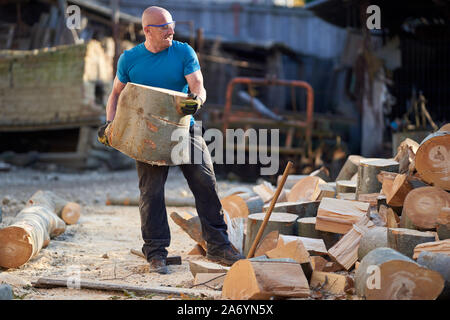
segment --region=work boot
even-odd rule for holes
[[[166,259],[157,257],[159,258],[154,258],[150,260],[149,265],[150,263],[150,272],[156,272],[160,274],[167,274],[168,272],[168,268],[166,263]]]
[[[212,261],[229,266],[233,264],[237,261],[245,258],[244,256],[235,250],[230,246],[225,246],[227,247],[220,248],[208,249],[207,252],[206,258]]]

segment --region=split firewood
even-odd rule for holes
[[[242,254],[244,245],[244,239],[245,227],[246,219],[241,217],[235,218],[230,218],[229,214],[224,209],[223,211],[224,215],[224,219],[227,225],[227,232],[229,240],[234,248],[240,253]]]
[[[329,261],[325,259],[321,256],[311,256],[310,259],[313,270],[313,271],[334,272],[342,271],[344,268],[337,263],[333,261]]]
[[[20,211],[9,226],[0,230],[0,266],[6,268],[16,268],[24,264],[37,255],[42,248],[47,246],[51,239],[63,233],[66,229],[66,225],[64,221],[58,217],[55,213],[51,211],[55,207],[48,208],[42,205],[33,205],[26,207]]]
[[[421,143],[417,151],[415,159],[415,164],[417,172],[421,179],[429,184],[443,188],[445,190],[450,191],[450,180],[449,176],[450,170],[450,131],[437,131],[427,136]]]
[[[259,243],[255,252],[254,256],[256,257],[260,256],[265,255],[266,252],[273,249],[277,246],[279,234],[278,230],[274,230],[274,231],[269,232]]]
[[[340,234],[330,232],[322,231],[316,229],[316,217],[309,217],[305,218],[299,218],[297,221],[297,235],[302,237],[318,239],[322,239],[323,240],[327,250],[339,241],[340,237]]]
[[[221,290],[223,286],[224,278],[225,280],[226,273],[197,273],[194,279],[194,283],[193,287],[197,289],[204,289]]]
[[[336,192],[339,193],[355,193],[356,191],[356,182],[354,182],[350,180],[339,180],[341,181],[336,181]]]
[[[335,180],[337,181],[344,180],[351,180],[352,177],[358,172],[358,168],[361,160],[366,158],[364,158],[358,155],[349,155],[347,159]]]
[[[276,203],[274,207],[273,212],[284,212],[294,214],[300,218],[307,217],[313,217],[317,215],[317,211],[321,201],[298,201],[296,202],[280,202]],[[263,207],[263,211],[266,212],[270,206],[270,204],[268,204]]]
[[[197,273],[225,273],[229,271],[230,267],[224,266],[211,262],[197,260],[195,261],[190,260],[189,263],[189,267],[191,274],[192,272],[193,277],[195,277]]]
[[[330,176],[329,170],[325,167],[322,167],[314,171],[309,174],[311,176],[316,176],[320,178],[326,182],[330,182],[331,181]]]
[[[253,191],[262,199],[264,203],[270,202],[275,194],[275,189],[269,182],[265,181],[263,183],[253,187]]]
[[[346,292],[354,287],[353,281],[349,276],[328,272],[314,271],[311,278],[310,284],[311,288],[322,288],[320,289],[333,294],[340,295],[345,294]]]
[[[38,206],[42,206],[48,209],[62,219],[66,224],[71,225],[77,223],[81,215],[82,209],[80,205],[74,202],[70,202],[50,191],[39,190],[35,193],[32,196],[27,202],[26,207],[37,205]]]
[[[409,192],[405,199],[402,213],[400,221],[401,228],[420,229],[428,230],[437,228],[437,219],[442,208],[450,206],[450,194],[437,187],[420,187]]]
[[[344,234],[351,230],[353,224],[357,222],[364,217],[368,217],[370,205],[367,203],[355,201],[344,200],[328,198],[323,198],[319,207],[316,219],[316,228],[317,230]]]
[[[301,267],[298,263],[274,261],[269,260],[263,261],[253,261],[245,259],[236,262],[227,273],[222,288],[222,298],[234,300],[267,300],[273,297],[296,298],[304,298],[310,295],[309,285]]]
[[[289,241],[284,241],[279,239],[277,245],[274,249],[267,251],[265,255],[270,259],[285,258],[289,258],[301,264],[306,263],[310,263],[310,255],[305,247],[303,243],[300,239],[293,239]]]
[[[383,205],[381,205],[378,211],[378,213],[381,219],[385,224],[386,227],[391,228],[397,228],[399,227],[400,219],[393,209],[387,206]]]
[[[324,198],[335,198],[336,196],[336,184],[335,182],[331,182],[333,183],[319,184],[319,188],[320,192],[319,196],[317,200],[321,200]]]
[[[356,293],[360,296],[368,300],[434,300],[439,296],[444,287],[444,278],[437,272],[421,266],[413,260],[390,248],[377,248],[368,253],[362,260],[355,274]]]
[[[319,184],[327,184],[324,180],[318,177],[314,176],[308,176],[298,181],[291,189],[287,197],[289,202],[304,201],[316,201],[320,194]]]
[[[373,225],[367,216],[363,216],[357,223],[353,224],[352,228],[328,251],[329,256],[338,263],[346,269],[347,271],[351,269],[356,262],[358,258],[358,253],[360,241],[363,236]]]
[[[406,174],[398,174],[395,178],[390,188],[384,188],[383,186],[383,191],[386,196],[386,201],[388,205],[393,206],[403,206],[404,201],[407,195],[413,188],[409,182],[407,178]]]
[[[355,193],[337,193],[336,198],[337,199],[344,200],[355,201],[357,198],[357,194]]]
[[[450,239],[450,207],[442,207],[437,219],[437,225],[436,229],[438,236],[440,240]]]
[[[393,160],[399,162],[399,173],[406,173],[408,174],[413,172],[415,168],[414,164],[415,162],[415,155],[419,147],[418,143],[411,139],[407,138],[402,142],[397,149],[397,153]]]
[[[387,234],[387,227],[380,227],[376,226],[368,229],[367,232],[363,233],[362,237],[361,237],[358,249],[358,260],[362,260],[368,253],[377,248],[384,247],[388,247]]]
[[[193,215],[184,211],[180,213],[176,212],[171,212],[170,216],[175,223],[184,231],[206,251],[206,243],[202,235],[202,231],[200,218],[196,215]]]
[[[272,212],[264,231],[261,237],[265,237],[268,233],[272,231],[277,230],[282,234],[293,235],[295,231],[295,222],[298,218],[296,215],[292,214],[277,212]],[[265,213],[256,213],[248,216],[246,237],[245,238],[244,255],[246,255],[250,249],[257,234],[263,222],[265,217]]]
[[[380,195],[380,193],[371,193],[369,194],[359,194],[357,199],[356,200],[361,202],[365,202],[369,203],[371,207],[376,207],[378,202],[378,199]]]
[[[321,239],[317,239],[305,237],[285,235],[279,235],[278,241],[278,245],[281,246],[288,244],[289,242],[296,241],[301,241],[306,250],[311,254],[318,255],[327,255],[328,253],[323,240]]]
[[[396,161],[388,159],[364,159],[366,160],[361,160],[358,169],[358,178],[356,190],[356,194],[362,194],[375,193],[381,191],[382,184],[378,181],[377,176],[381,171],[398,172],[399,165]]]
[[[443,240],[418,244],[414,249],[413,259],[417,259],[420,253],[424,251],[438,253],[447,254],[445,255],[450,255],[450,239],[445,239],[447,240]]]
[[[430,242],[434,242],[436,238],[435,232],[423,232],[415,230],[410,229],[398,228],[389,228],[387,232],[388,247],[389,247],[397,251],[410,258],[412,258],[414,253],[414,248],[419,244]]]
[[[444,288],[442,292],[439,296],[439,299],[446,300],[450,299],[450,255],[434,252],[422,251],[417,258],[417,263],[430,269],[440,273],[443,278],[444,278],[445,282]]]
[[[263,206],[264,206],[264,202],[262,198],[258,196],[255,196],[247,198],[244,197],[245,194],[237,194],[233,195],[220,199],[223,209],[229,214],[230,218],[237,218],[239,217],[246,218],[249,214],[262,212]]]

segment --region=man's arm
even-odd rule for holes
[[[106,119],[107,121],[111,121],[114,119],[116,111],[118,99],[120,94],[124,88],[126,84],[122,83],[116,76],[114,80],[113,87],[112,91],[108,99],[106,109]]]
[[[199,97],[203,103],[204,104],[206,100],[206,91],[203,84],[203,76],[201,72],[201,70],[198,70],[194,72],[185,76],[186,80],[187,80],[190,91]]]

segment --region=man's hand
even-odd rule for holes
[[[106,123],[98,128],[98,141],[106,146],[110,146],[110,145],[107,138],[105,134],[105,131],[108,126],[112,121],[107,121]]]
[[[192,115],[196,113],[202,106],[203,102],[200,97],[199,97],[193,93],[189,93],[188,95],[188,99],[182,101],[181,104],[181,111],[186,115]]]

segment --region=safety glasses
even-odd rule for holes
[[[156,27],[160,28],[165,31],[169,30],[170,29],[174,30],[176,22],[174,21],[163,24],[156,25],[150,24],[146,26],[149,27]]]

